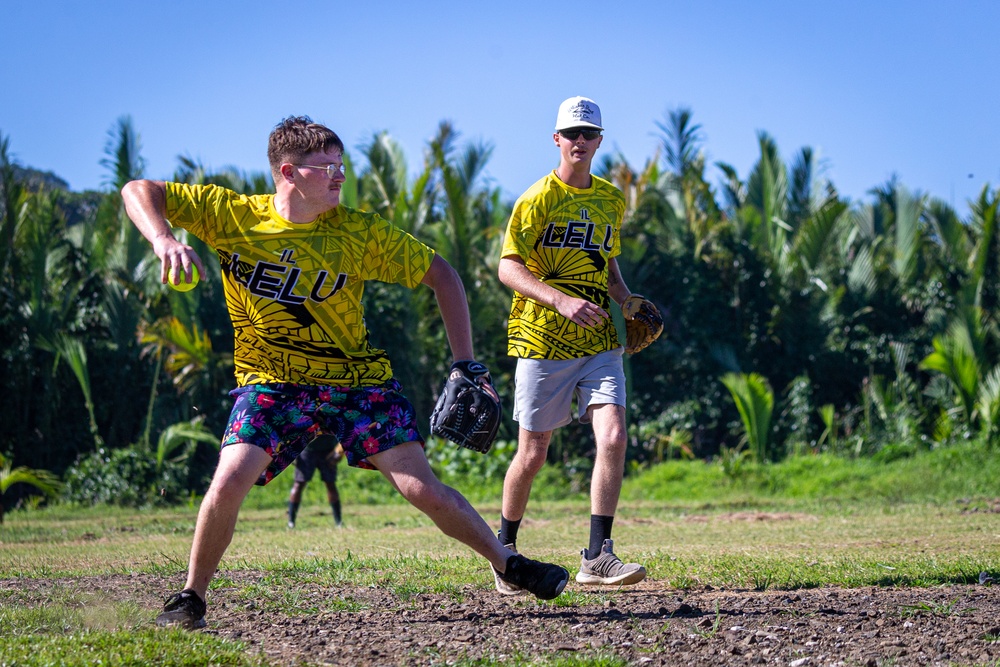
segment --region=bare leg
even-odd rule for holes
[[[245,444],[235,444],[224,447],[221,451],[219,463],[209,489],[204,498],[199,511],[190,558],[186,588],[195,590],[204,601],[208,586],[225,551],[231,542],[241,504],[259,476],[271,462],[271,458],[262,448]]]
[[[638,563],[623,563],[613,552],[604,550],[605,541],[610,539],[611,526],[617,507],[621,491],[627,439],[625,429],[625,412],[623,407],[610,404],[591,406],[590,410],[597,444],[597,452],[591,486],[591,520],[590,541],[576,578],[579,583],[597,585],[630,585],[645,579],[646,569]]]
[[[535,477],[545,464],[552,431],[542,432],[535,432],[520,428],[518,448],[505,475],[502,502],[502,516],[509,520],[518,521],[523,518],[529,499],[531,488]]]
[[[303,492],[307,482],[294,481],[290,492],[289,501],[297,504],[301,502]]]
[[[307,481],[294,480],[290,493],[288,507],[288,524],[289,528],[294,527],[301,501]]]
[[[339,503],[339,492],[337,487],[334,482],[326,482],[327,494],[328,501],[330,504]]]
[[[368,458],[403,496],[415,507],[430,517],[444,534],[465,544],[490,561],[494,568],[500,572],[505,572],[507,559],[514,553],[499,544],[487,523],[458,491],[441,483],[434,474],[420,445],[414,441],[374,455]]]
[[[612,404],[604,404],[590,407],[590,411],[596,442],[596,456],[591,485],[591,513],[595,515],[614,516],[617,508],[623,479],[627,440],[625,425],[625,411],[623,407]]]

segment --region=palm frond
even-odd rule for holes
[[[4,462],[0,467],[0,496],[15,484],[21,483],[34,487],[47,496],[54,497],[58,495],[62,488],[62,484],[58,477],[50,471],[34,469],[22,466],[13,468],[9,462]]]
[[[202,422],[197,420],[190,422],[182,422],[171,425],[165,428],[158,439],[155,457],[157,470],[161,469],[170,456],[181,446],[194,442],[201,442],[215,446],[219,446],[219,437],[207,430]],[[179,459],[185,458],[191,452],[189,451],[181,455]]]
[[[114,125],[109,131],[104,150],[105,157],[100,160],[100,164],[110,172],[106,182],[114,192],[118,192],[128,182],[142,177],[145,167],[145,160],[141,156],[141,138],[134,128],[130,115],[123,115],[117,119]]]
[[[919,257],[921,240],[920,217],[922,206],[921,200],[913,195],[905,188],[901,186],[896,190],[895,197],[896,216],[895,221],[895,247],[894,266],[896,274],[903,285],[908,285],[912,284],[917,275],[917,264]]]
[[[766,379],[757,373],[727,373],[721,379],[733,398],[741,418],[748,443],[758,461],[763,462],[768,460],[769,454],[770,426],[774,403],[774,395]]]

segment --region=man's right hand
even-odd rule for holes
[[[567,295],[562,295],[555,304],[557,311],[567,319],[580,326],[587,328],[598,326],[605,320],[609,319],[609,314],[604,309],[589,301]]]

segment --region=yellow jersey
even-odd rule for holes
[[[625,206],[624,196],[612,183],[593,175],[591,187],[586,189],[574,188],[563,183],[553,171],[530,187],[516,202],[506,230],[501,257],[517,255],[539,280],[569,295],[590,301],[610,312],[610,299],[608,291],[608,261],[620,253],[620,232]],[[508,355],[521,358],[552,359],[571,359],[595,354],[619,347],[618,333],[612,320],[608,319],[596,327],[588,328],[577,325],[550,308],[514,291],[508,326]]]
[[[281,217],[274,208],[274,195],[243,195],[221,187],[166,183],[166,215],[171,224],[185,229],[214,249],[220,260],[227,308],[234,328],[236,381],[239,386],[262,383],[288,383],[339,386],[377,386],[393,378],[390,363],[384,351],[369,344],[362,298],[367,279],[401,284],[412,289],[418,286],[432,263],[434,250],[375,214],[338,206],[309,223],[293,223]]]

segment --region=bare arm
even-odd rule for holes
[[[202,277],[206,276],[205,268],[201,260],[191,247],[178,241],[174,236],[165,214],[166,190],[164,181],[136,180],[126,184],[121,191],[126,212],[140,233],[152,244],[154,252],[161,261],[161,282],[166,284],[172,271],[183,271],[186,276],[185,280],[190,280],[192,264],[196,265]]]
[[[526,266],[523,259],[516,255],[509,255],[501,258],[498,271],[500,280],[508,287],[530,298],[555,310],[568,319],[581,326],[588,327],[596,326],[603,319],[609,319],[609,314],[603,308],[589,301],[571,296],[546,284],[537,278]]]
[[[458,274],[450,264],[439,255],[435,255],[431,265],[421,282],[431,288],[435,294],[452,352],[455,361],[474,359],[469,309],[464,287]]]
[[[620,272],[620,270],[616,257],[609,259],[609,275],[608,279],[609,283],[609,295],[616,303],[620,305],[627,299],[631,292],[625,284]]]

